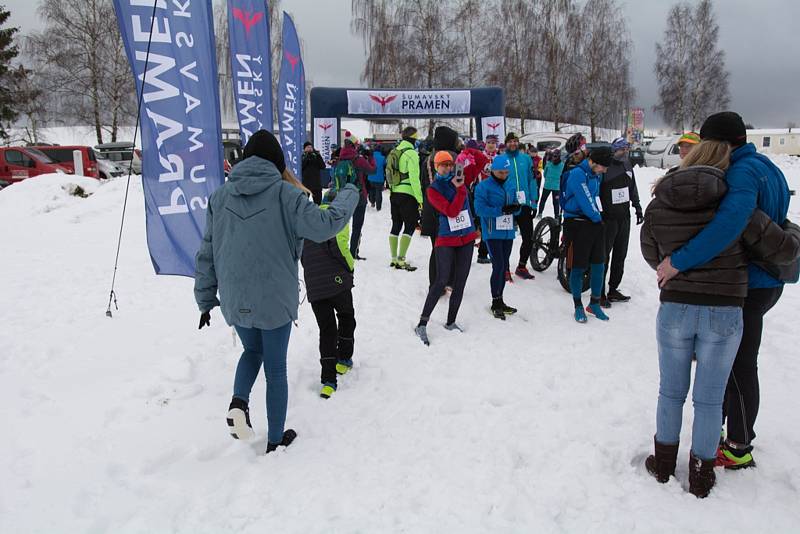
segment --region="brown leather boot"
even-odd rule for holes
[[[716,479],[714,471],[715,459],[707,460],[702,460],[690,453],[689,470],[689,492],[699,498],[704,498],[708,496],[711,490],[715,486]]]
[[[659,483],[667,483],[670,477],[674,475],[676,466],[679,444],[663,444],[656,441],[654,436],[654,446],[655,454],[648,456],[645,462],[646,469]]]

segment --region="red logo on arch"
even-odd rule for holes
[[[263,18],[264,14],[263,12],[254,12],[244,11],[239,8],[233,8],[232,11],[234,18],[240,21],[244,26],[247,34],[249,35],[251,28],[255,25]]]
[[[318,125],[320,129],[321,129],[326,132],[329,129],[332,127],[332,123],[322,123]]]
[[[500,123],[487,123],[487,126],[493,130],[491,131],[496,131],[496,130],[500,125]]]
[[[370,98],[381,105],[382,110],[385,110],[386,105],[393,101],[397,98],[397,95],[383,96],[379,95],[375,95],[369,94]]]

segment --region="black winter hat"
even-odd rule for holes
[[[703,124],[700,130],[700,135],[701,139],[725,141],[736,147],[746,144],[747,138],[746,128],[743,119],[738,113],[728,111],[714,114],[709,116]]]
[[[458,151],[458,140],[459,142],[458,133],[454,130],[446,126],[438,126],[434,132],[434,139],[433,141],[435,150],[441,150]]]
[[[307,141],[306,141],[303,146],[303,150],[304,149],[308,146],[312,146],[313,148],[313,144],[311,142]]]
[[[508,143],[510,140],[514,139],[519,140],[519,138],[516,133],[512,132],[508,132],[506,136],[505,135],[505,139],[504,143]]]
[[[259,130],[251,136],[244,148],[244,158],[248,158],[252,156],[257,156],[274,163],[280,173],[283,173],[286,167],[283,150],[275,136],[271,133],[265,130]]]
[[[589,159],[595,163],[607,167],[611,166],[613,159],[613,150],[611,146],[604,144],[605,145],[595,146],[589,149]]]

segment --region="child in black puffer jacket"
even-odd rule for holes
[[[352,289],[354,285],[354,260],[349,248],[349,225],[346,225],[335,237],[321,243],[305,240],[301,260],[303,266],[307,297],[310,303],[320,330],[321,398],[329,398],[337,388],[337,374],[346,374],[353,367],[354,335],[356,324],[353,304]],[[335,194],[329,192],[322,204],[323,210]]]

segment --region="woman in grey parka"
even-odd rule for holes
[[[219,304],[226,322],[235,327],[244,348],[236,370],[233,396],[226,420],[234,438],[252,438],[254,434],[249,418],[249,395],[262,364],[267,382],[266,400],[268,425],[267,454],[280,446],[288,446],[297,435],[292,429],[284,431],[288,393],[286,366],[288,344],[292,323],[296,319],[299,302],[298,264],[304,238],[320,243],[334,236],[348,223],[359,200],[357,188],[350,184],[345,186],[327,210],[322,210],[307,197],[298,181],[286,167],[282,150],[276,138],[264,129],[252,135],[244,149],[244,159],[234,167],[227,182],[212,194],[208,205],[205,234],[196,258],[195,297],[201,312],[200,328],[210,324],[210,311]]]

